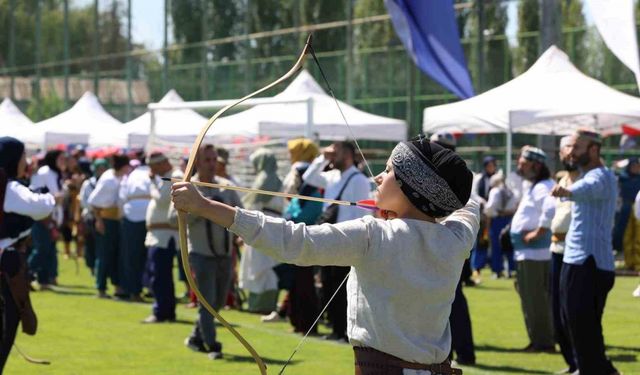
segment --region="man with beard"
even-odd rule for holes
[[[325,190],[324,197],[330,199],[356,201],[369,198],[370,190],[370,184],[368,178],[358,170],[355,164],[355,145],[349,142],[336,142],[322,150],[322,155],[315,158],[302,177],[306,184]],[[350,267],[327,266],[322,268],[323,305],[336,290],[340,289],[328,308],[328,316],[332,326],[333,333],[325,337],[327,339],[347,342],[347,296],[345,284],[340,287],[342,281],[350,271]],[[340,223],[346,221],[360,218],[366,215],[367,211],[357,207],[340,206],[334,223]],[[329,164],[333,164],[333,170],[323,171]],[[325,212],[330,208],[326,203],[323,208]]]
[[[572,373],[577,369],[575,362],[573,351],[566,327],[562,324],[560,308],[559,283],[562,266],[565,243],[565,238],[571,222],[571,208],[572,204],[570,201],[558,199],[556,203],[556,208],[555,215],[551,223],[552,241],[550,248],[551,254],[551,272],[550,285],[552,304],[552,310],[555,338],[560,347],[561,352],[565,361],[569,367],[563,373]],[[579,177],[579,172],[577,166],[571,162],[569,150],[568,146],[574,142],[572,136],[566,136],[561,139],[559,149],[559,158],[564,166],[566,172],[563,177],[559,180],[558,185],[568,189]]]
[[[612,233],[617,195],[617,188],[615,175],[603,165],[600,158],[601,140],[599,133],[583,130],[578,130],[567,146],[570,156],[570,160],[579,167],[582,177],[568,188],[557,185],[552,190],[553,196],[565,198],[573,202],[571,210],[571,224],[566,237],[562,269],[560,279],[560,298],[562,318],[567,328],[574,351],[577,368],[581,375],[596,374],[619,374],[606,355],[602,327],[602,318],[607,296],[614,284],[614,259],[612,245]]]
[[[550,178],[550,172],[545,164],[546,155],[541,149],[529,146],[525,146],[518,161],[518,172],[528,183],[524,190],[522,198],[512,220],[510,235],[513,245],[516,264],[516,288],[519,294],[526,327],[530,343],[523,351],[528,352],[555,352],[555,345],[548,285],[550,269],[550,253],[548,249],[551,243],[551,234],[550,227],[555,211],[555,202],[550,195],[554,182]]]

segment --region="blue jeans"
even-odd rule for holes
[[[207,302],[217,311],[223,307],[231,284],[232,274],[232,262],[231,257],[211,257],[193,253],[189,253],[189,260],[195,279],[198,288]],[[213,316],[200,304],[198,310],[198,319],[195,324],[192,336],[200,339],[210,350],[217,351],[222,351],[222,345],[216,341],[216,329]]]
[[[154,295],[153,312],[154,316],[159,320],[171,320],[176,318],[175,307],[176,309],[175,290],[172,271],[173,265],[173,258],[176,251],[175,246],[175,242],[172,238],[168,244],[168,248],[163,248],[155,246],[149,248],[148,254],[149,276],[152,291]]]
[[[487,248],[483,248],[479,247],[476,240],[476,244],[472,250],[471,255],[471,266],[473,270],[480,270],[485,267],[488,262],[488,253]]]
[[[95,262],[96,290],[105,291],[107,287],[107,278],[110,278],[113,285],[120,286],[120,280],[118,270],[118,263],[120,248],[119,240],[120,224],[118,220],[103,219],[105,228],[105,234],[96,233],[96,258]]]
[[[499,274],[504,270],[504,258],[506,258],[508,263],[508,268],[509,276],[515,269],[515,265],[512,252],[511,254],[503,254],[501,247],[499,238],[501,230],[511,222],[512,216],[501,216],[492,218],[489,230],[489,234],[491,246],[491,268],[494,273]]]
[[[36,274],[38,283],[43,284],[50,284],[55,278],[57,274],[57,252],[56,245],[52,238],[49,230],[45,223],[37,220],[33,225],[31,234],[33,243],[33,249],[29,257],[28,262],[30,270]]]
[[[145,221],[138,222],[134,222],[124,218],[122,219],[121,244],[122,253],[121,260],[121,265],[123,270],[122,275],[122,286],[127,294],[138,295],[142,292],[142,283],[143,275],[147,253],[144,243],[146,235],[146,225]]]

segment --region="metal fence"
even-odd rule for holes
[[[168,44],[165,34],[165,47],[158,50],[133,49],[129,39],[128,50],[110,54],[100,54],[100,45],[89,56],[70,56],[66,49],[63,58],[41,62],[41,53],[37,51],[34,63],[27,66],[13,66],[10,58],[16,54],[16,46],[10,47],[8,62],[0,72],[7,83],[0,82],[0,95],[16,96],[16,82],[28,72],[35,72],[26,78],[31,80],[32,98],[20,97],[18,103],[23,109],[42,93],[43,82],[50,78],[62,79],[62,85],[57,84],[57,94],[64,99],[67,107],[73,104],[78,88],[90,87],[114,116],[123,121],[129,120],[145,111],[148,100],[157,101],[172,87],[186,100],[224,99],[237,98],[262,86],[278,77],[292,65],[308,33],[313,33],[317,40],[337,39],[345,41],[340,49],[328,50],[321,44],[315,46],[321,64],[329,79],[337,96],[365,111],[407,120],[410,125],[410,135],[420,134],[423,108],[458,100],[415,67],[397,38],[393,35],[385,41],[376,42],[362,36],[373,35],[392,28],[387,14],[373,14],[362,17],[311,25],[303,25],[270,31],[261,30],[253,33],[209,40],[190,44]],[[563,29],[561,48],[566,51],[579,69],[613,87],[637,96],[637,87],[632,73],[613,57],[593,29],[589,28]],[[516,68],[517,49],[505,35],[489,35],[479,39],[463,39],[462,44],[468,59],[482,47],[490,60],[470,64],[470,70],[476,91],[480,93],[509,80],[526,69],[531,62]],[[504,137],[497,135],[480,139],[471,137],[461,140],[463,146],[474,147],[475,154],[484,146],[497,153],[504,143]],[[220,59],[215,53],[226,45],[244,51],[237,59]],[[273,55],[264,53],[275,39],[287,50]],[[536,43],[540,39],[538,31],[516,35],[519,41],[530,40]],[[119,69],[98,68],[120,59],[127,63]],[[530,136],[515,136],[514,148],[530,141]],[[377,142],[365,142],[367,148],[389,148],[388,144]],[[69,73],[75,65],[94,67],[76,74]],[[311,61],[305,66],[319,79],[318,69]],[[35,49],[43,49],[37,24]],[[106,90],[113,81],[121,82],[118,90]],[[47,12],[38,10],[37,20],[47,19]],[[198,61],[185,61],[184,56],[202,56]]]

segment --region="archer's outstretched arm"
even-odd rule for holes
[[[173,186],[172,195],[176,209],[199,215],[229,229],[241,237],[249,245],[283,262],[301,265],[329,265],[348,266],[357,265],[369,248],[370,240],[370,228],[374,219],[367,220],[359,219],[336,224],[330,224],[307,226],[301,223],[295,224],[280,218],[269,217],[260,212],[239,209],[202,197],[193,185],[186,183],[177,183]]]

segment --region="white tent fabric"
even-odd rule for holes
[[[97,97],[92,92],[86,92],[70,109],[51,118],[42,121],[35,125],[44,133],[45,146],[49,147],[59,144],[70,144],[75,143],[88,145],[92,147],[112,146],[125,147],[127,134],[122,123],[110,115],[101,105]]]
[[[634,72],[638,84],[640,84],[640,59],[636,32],[635,7],[634,0],[587,0],[585,4],[589,10],[600,35],[613,54],[631,70]]]
[[[592,127],[606,134],[620,134],[622,124],[632,124],[640,121],[640,98],[625,94],[613,89],[602,83],[581,73],[569,60],[568,56],[556,47],[552,45],[527,72],[500,86],[470,99],[450,104],[431,107],[424,110],[423,127],[424,132],[446,131],[468,133],[525,133],[555,135],[569,134],[579,127]]]
[[[302,100],[312,98],[312,112],[308,114],[308,103],[261,104],[242,112],[219,119],[208,134],[217,139],[232,138],[236,136],[250,137],[267,136],[278,138],[291,138],[303,136],[311,113],[313,135],[322,140],[343,140],[355,138],[359,139],[397,141],[405,140],[407,136],[407,125],[405,121],[374,115],[357,109],[340,101],[340,106],[354,135],[352,135],[339,112],[332,97],[326,94],[320,86],[307,71],[303,69],[284,91],[273,98],[280,100]]]
[[[44,139],[43,135],[29,118],[21,112],[19,108],[13,103],[10,98],[5,98],[0,105],[0,136],[11,136],[21,141],[26,144],[36,145],[41,148]]]
[[[154,139],[165,142],[186,143],[192,143],[208,120],[192,109],[180,109],[178,110],[154,110],[155,124]],[[151,116],[151,112],[147,112],[124,125],[128,134],[128,143],[129,147],[146,147],[150,132]],[[176,91],[172,89],[161,99],[159,103],[183,103],[184,101]]]

